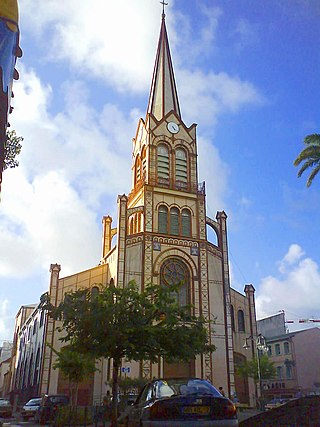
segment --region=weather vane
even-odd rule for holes
[[[164,0],[160,2],[163,6],[162,17],[165,17],[165,6],[169,4],[168,3],[167,4]]]

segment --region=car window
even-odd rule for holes
[[[36,406],[40,405],[41,399],[41,398],[39,399],[33,399],[27,402],[26,405],[27,406]]]
[[[161,382],[158,382],[156,390],[156,396],[157,398],[170,397],[175,394],[176,394],[174,388],[170,387],[167,382],[163,381],[159,381]]]
[[[183,395],[190,394],[208,394],[216,396],[221,398],[221,394],[218,391],[212,384],[205,380],[194,378],[196,379],[168,379],[166,382],[172,389],[174,392],[174,394],[179,394]]]
[[[10,402],[7,400],[0,400],[0,405],[3,406],[10,405]]]

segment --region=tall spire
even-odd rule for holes
[[[171,110],[175,111],[179,118],[181,118],[178,96],[175,82],[172,62],[170,52],[168,39],[165,22],[165,15],[163,9],[161,28],[153,75],[148,106],[147,113],[151,113],[155,116],[157,120],[160,120]],[[165,3],[163,1],[163,8]]]

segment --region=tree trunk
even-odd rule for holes
[[[119,388],[118,383],[119,370],[121,361],[119,360],[121,359],[113,359],[112,383],[112,405],[111,422],[111,426],[113,427],[117,427],[118,425],[117,421],[118,417],[118,392]]]

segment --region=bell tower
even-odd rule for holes
[[[132,168],[132,188],[128,196],[123,195],[118,197],[117,255],[116,282],[118,286],[124,286],[131,280],[135,280],[141,289],[149,283],[161,285],[176,283],[180,285],[179,302],[183,304],[192,304],[195,314],[203,316],[207,321],[209,341],[219,348],[214,354],[201,355],[187,364],[171,365],[162,360],[154,366],[148,361],[142,362],[139,369],[142,376],[150,378],[154,376],[185,376],[194,375],[218,381],[232,392],[234,386],[233,371],[232,335],[230,315],[230,293],[226,230],[226,213],[219,212],[215,220],[206,217],[205,184],[198,182],[196,124],[188,126],[184,123],[181,113],[166,27],[165,14],[163,13],[148,104],[145,118],[139,120],[135,137],[133,139]],[[208,242],[206,230],[207,225],[213,228],[217,237],[215,244]],[[218,326],[211,322],[218,318]]]

